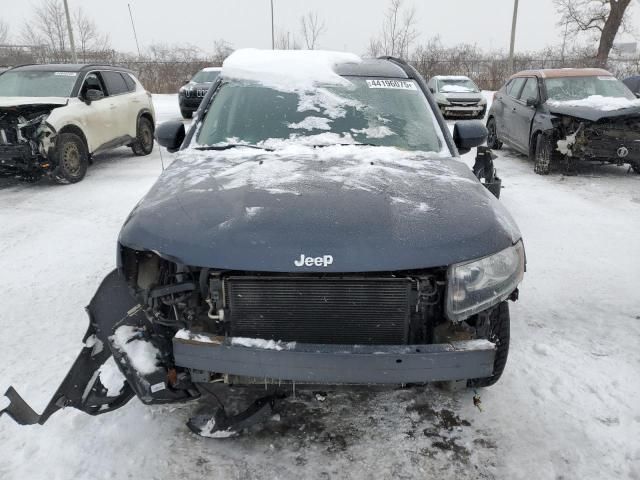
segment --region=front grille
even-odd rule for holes
[[[466,99],[457,98],[453,99],[449,99],[449,101],[452,105],[456,105],[473,106],[478,104],[479,100],[477,99]]]
[[[383,278],[245,277],[231,277],[225,280],[226,299],[230,317],[231,335],[236,336],[308,343],[335,344],[407,344],[410,308],[411,279]]]

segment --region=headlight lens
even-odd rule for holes
[[[523,244],[521,240],[514,245],[493,255],[474,261],[451,265],[448,270],[448,280],[446,309],[447,317],[453,321],[461,321],[471,316],[503,301],[514,291],[523,278],[525,266],[525,256]]]

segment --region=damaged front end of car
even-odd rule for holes
[[[554,129],[551,133],[556,154],[565,163],[568,169],[576,160],[605,163],[619,165],[629,164],[632,169],[640,173],[640,113],[618,116],[606,116],[593,120],[560,114],[556,114],[554,121]]]
[[[35,104],[11,107],[0,107],[0,176],[14,176],[27,180],[36,180],[54,168],[51,157],[55,147],[57,133],[54,127],[46,122],[53,109],[62,105]]]

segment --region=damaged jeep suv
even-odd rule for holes
[[[14,176],[31,181],[47,176],[60,183],[74,183],[83,179],[93,155],[104,150],[126,145],[131,147],[135,155],[148,155],[153,150],[154,134],[154,112],[150,95],[129,70],[110,66],[61,64],[27,65],[13,68],[0,75],[0,176]]]
[[[230,417],[222,408],[212,417],[197,415],[188,426],[204,436],[228,436],[268,407],[275,396],[294,389],[336,385],[402,385],[455,380],[474,387],[493,385],[504,371],[509,345],[509,300],[516,300],[525,268],[524,246],[519,230],[503,206],[476,177],[458,155],[484,143],[487,129],[478,121],[457,122],[452,137],[425,82],[409,64],[390,58],[364,60],[347,53],[238,50],[225,61],[221,74],[204,98],[200,116],[186,134],[183,122],[168,122],[157,127],[158,142],[178,155],[125,221],[117,245],[118,267],[104,279],[88,308],[90,322],[81,354],[42,415],[37,415],[11,387],[6,393],[11,404],[3,411],[20,423],[43,423],[54,411],[68,405],[95,415],[120,407],[135,394],[146,404],[183,402],[220,389],[264,392],[246,411]],[[112,355],[122,375],[119,386],[101,367]]]
[[[607,71],[599,69],[558,69],[523,71],[513,76],[502,89],[496,92],[488,117],[487,126],[489,133],[488,146],[493,149],[500,149],[503,142],[533,159],[535,173],[547,175],[554,164],[570,172],[575,165],[575,159],[620,165],[627,164],[635,171],[640,173],[640,102],[628,88]]]

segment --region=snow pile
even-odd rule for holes
[[[216,426],[216,422],[214,418],[211,418],[200,430],[199,434],[203,437],[220,439],[225,438],[229,438],[237,435],[237,432],[229,430],[215,430]]]
[[[210,336],[196,333],[186,329],[181,329],[175,334],[174,338],[178,339],[195,341],[205,343],[220,343],[213,340]]]
[[[591,108],[602,111],[613,111],[627,108],[640,107],[640,99],[631,100],[623,97],[607,97],[599,95],[593,95],[583,99],[562,101],[556,100],[548,100],[547,105],[551,107],[580,107]]]
[[[289,350],[295,348],[297,342],[284,342],[271,340],[242,337],[234,337],[230,340],[232,345],[246,347],[280,351],[283,350]]]
[[[336,65],[343,63],[359,63],[363,60],[357,55],[348,53],[316,50],[309,51],[301,50],[274,50],[240,49],[235,51],[224,61],[221,74],[223,78],[253,81],[278,90],[295,92],[303,90],[311,90],[317,85],[350,85],[348,81],[336,73],[334,69]]]
[[[103,349],[103,342],[94,334],[93,334],[86,339],[85,343],[85,347],[90,348],[92,348],[92,352],[91,355],[94,356],[100,353]]]
[[[473,89],[460,85],[445,85],[440,88],[440,92],[447,93],[468,93],[473,92]]]
[[[140,330],[135,327],[125,325],[118,328],[110,338],[114,346],[127,355],[132,365],[140,374],[144,375],[153,373],[157,368],[156,364],[159,353],[158,349],[148,341],[139,338]]]
[[[288,127],[292,129],[317,130],[330,130],[329,122],[330,124],[332,120],[327,118],[321,117],[309,116],[302,120],[301,122],[288,124]]]
[[[113,357],[111,356],[99,369],[99,378],[101,383],[107,390],[107,396],[114,397],[120,394],[125,382],[125,378],[117,366]]]

